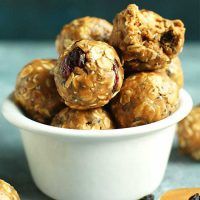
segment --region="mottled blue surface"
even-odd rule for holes
[[[49,199],[36,188],[31,177],[27,164],[18,130],[7,122],[0,112],[0,178],[1,178],[11,183],[19,192],[23,200],[45,200]],[[16,75],[23,65],[35,58],[49,58],[57,56],[55,51],[53,42],[0,42],[0,105],[3,100],[13,89],[15,82]],[[169,163],[164,179],[161,185],[155,193],[157,198],[160,194],[169,189],[180,187],[189,187],[200,186],[200,164],[184,156],[179,154],[176,143],[174,144]],[[181,55],[185,77],[185,88],[189,91],[193,98],[195,105],[200,101],[200,44],[195,43],[191,44],[187,44],[184,49],[183,53]]]

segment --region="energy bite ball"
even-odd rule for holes
[[[142,72],[128,77],[124,82],[120,92],[113,100],[111,103],[111,109],[114,116],[117,121],[121,127],[132,127],[151,123],[162,119],[167,117],[177,109],[179,96],[179,91],[177,86],[167,75],[161,74],[158,72]]]
[[[20,200],[20,198],[17,192],[11,185],[0,179],[0,199],[3,200]]]
[[[39,122],[44,123],[48,123],[51,119],[58,111],[64,107],[64,103],[62,102],[61,98],[58,93],[55,85],[54,78],[52,71],[56,64],[56,60],[52,59],[38,59],[34,60],[25,66],[18,75],[16,83],[16,87],[14,92],[14,96],[15,100],[22,108],[29,117]]]
[[[113,129],[114,127],[114,125],[108,113],[101,108],[86,110],[76,110],[66,107],[66,108],[59,112],[53,119],[51,125],[54,126],[63,128],[78,129],[82,129],[86,130],[95,129],[99,130],[106,129]]]
[[[65,100],[65,104],[70,107],[76,109],[84,110],[103,106],[108,103],[110,99],[114,97],[119,91],[122,85],[124,75],[122,67],[118,56],[114,48],[106,43],[98,41],[82,40],[77,42],[76,42],[59,57],[58,63],[55,69],[55,80],[58,91],[61,97]]]
[[[125,63],[124,66],[128,72],[138,71],[153,70],[161,68],[165,66],[170,62],[172,58],[176,56],[181,52],[184,42],[184,37],[185,29],[183,23],[179,20],[170,20],[163,18],[159,15],[151,11],[145,10],[139,10],[137,6],[131,3],[126,9],[117,14],[114,20],[113,25],[113,30],[110,39],[110,44],[119,49],[123,57]]]
[[[182,188],[180,189],[176,189],[165,192],[160,198],[160,200],[200,200],[200,188]]]
[[[108,42],[110,36],[112,31],[112,25],[107,21],[103,19],[94,17],[84,17],[82,18],[76,19],[71,22],[70,23],[65,25],[57,37],[56,42],[56,48],[59,54],[61,54],[67,47],[69,45],[74,41],[85,39],[90,40],[94,40]]]
[[[196,160],[200,160],[200,105],[195,107],[194,107],[190,114],[183,120],[178,124],[178,132],[179,144],[182,151],[183,152],[191,156],[192,158]]]
[[[179,88],[182,88],[184,83],[184,79],[183,72],[180,59],[178,57],[174,57],[176,58],[173,58],[170,64],[166,67],[157,71],[162,72],[163,72],[167,74],[171,80],[172,80],[177,84]]]

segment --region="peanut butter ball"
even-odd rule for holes
[[[113,30],[110,39],[110,44],[121,51],[122,56],[124,60],[124,67],[127,68],[127,71],[146,71],[158,69],[163,67],[170,63],[171,59],[178,55],[181,51],[184,43],[184,39],[185,29],[183,23],[179,20],[170,20],[166,19],[155,13],[151,11],[145,10],[139,10],[137,6],[131,3],[126,9],[117,14],[114,19],[113,26]]]
[[[109,102],[119,91],[122,85],[124,75],[122,67],[118,56],[114,48],[106,43],[100,41],[82,40],[77,42],[76,42],[61,55],[58,60],[58,63],[54,71],[55,76],[55,80],[58,91],[61,97],[65,100],[65,104],[70,107],[74,109],[84,110],[103,106]]]
[[[171,80],[172,80],[177,84],[179,88],[182,88],[184,84],[184,79],[183,72],[180,59],[178,57],[174,57],[176,58],[173,58],[170,64],[164,68],[157,71],[162,72],[163,72],[167,74]]]
[[[17,192],[11,185],[0,179],[0,200],[20,200],[20,198]]]
[[[16,101],[30,118],[36,121],[43,123],[49,123],[52,118],[58,111],[64,107],[64,104],[61,99],[57,91],[55,84],[53,73],[52,71],[56,64],[56,60],[52,59],[38,59],[34,60],[25,66],[18,75],[16,83],[16,87],[14,93],[14,97]]]
[[[160,200],[199,200],[200,198],[200,188],[179,188],[181,189],[176,189],[165,192],[160,198]]]
[[[130,76],[125,80],[121,89],[120,93],[115,97],[111,103],[111,109],[114,116],[117,121],[121,127],[132,127],[151,123],[162,119],[168,116],[176,110],[179,102],[179,93],[178,86],[166,75],[162,74],[158,72],[142,72]]]
[[[113,129],[114,127],[114,125],[110,117],[106,111],[101,108],[92,109],[88,110],[77,110],[67,107],[61,111],[53,118],[52,123],[51,125],[54,126],[63,128],[78,129],[88,130],[93,129],[101,130],[104,129]]]
[[[63,53],[63,52],[71,42],[84,39],[90,40],[94,40],[108,42],[110,36],[112,31],[112,24],[111,24],[107,21],[103,19],[94,17],[87,17],[89,16],[77,19],[76,19],[71,22],[63,27],[56,40],[56,48],[59,54]]]
[[[194,107],[190,114],[178,124],[178,131],[179,145],[182,152],[189,155],[194,159],[196,160],[200,160],[200,105],[195,107]]]

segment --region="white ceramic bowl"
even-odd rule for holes
[[[175,132],[177,122],[183,119],[190,111],[192,107],[192,100],[189,94],[185,90],[181,90],[180,95],[180,106],[178,110],[166,119],[150,124],[137,127],[120,129],[93,131],[64,129],[41,124],[31,120],[25,116],[9,97],[3,102],[3,113],[6,119],[20,129],[21,134],[26,154],[31,172],[34,180],[39,189],[52,198],[62,200],[133,200],[138,199],[154,191],[162,181],[167,164]]]

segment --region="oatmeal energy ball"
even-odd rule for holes
[[[20,200],[20,198],[17,192],[11,185],[0,179],[0,200]]]
[[[200,198],[200,188],[183,188],[179,189],[175,189],[165,192],[160,198],[160,200],[199,200]]]
[[[61,100],[61,98],[58,93],[55,84],[54,77],[52,71],[56,64],[56,60],[50,59],[40,59],[34,60],[25,66],[18,75],[16,83],[16,87],[14,93],[14,97],[16,101],[22,108],[29,117],[39,122],[44,123],[48,123],[51,119],[58,111],[64,107],[64,104]]]
[[[106,43],[98,41],[85,40],[81,40],[76,42],[59,57],[57,66],[54,71],[55,76],[55,80],[58,91],[61,97],[65,100],[65,104],[70,107],[74,109],[84,110],[103,106],[109,102],[119,91],[122,85],[124,75],[122,67],[118,56],[114,48]]]
[[[184,39],[185,29],[183,23],[179,20],[170,20],[163,18],[159,15],[151,11],[145,10],[139,10],[137,6],[131,3],[126,9],[117,14],[114,20],[113,25],[113,30],[109,41],[111,45],[120,50],[125,63],[126,71],[138,71],[153,70],[161,68],[170,63],[171,59],[178,55],[181,51],[184,43]]]
[[[112,25],[107,21],[103,19],[94,17],[84,17],[82,18],[76,19],[71,22],[63,27],[56,40],[56,48],[59,54],[60,54],[74,41],[85,39],[90,40],[94,40],[108,42],[110,36],[112,31]]]
[[[183,72],[180,59],[178,57],[174,57],[176,58],[173,58],[170,64],[166,67],[157,71],[162,72],[163,72],[167,74],[171,80],[172,80],[177,84],[179,88],[182,88],[184,83],[184,79]]]
[[[132,127],[146,124],[154,122],[162,119],[167,117],[177,109],[179,96],[179,91],[178,87],[167,75],[161,74],[157,72],[142,72],[128,77],[124,82],[120,92],[113,100],[111,103],[111,109],[114,116],[121,127]]]
[[[179,144],[182,151],[183,152],[189,155],[196,160],[200,160],[200,105],[195,107],[194,107],[190,114],[183,120],[178,124],[178,132]]]
[[[82,129],[86,130],[95,129],[99,130],[104,129],[113,129],[114,127],[113,123],[107,112],[105,111],[101,108],[92,109],[88,110],[77,110],[71,109],[67,107],[61,111],[53,118],[51,126],[52,125],[58,127],[64,128],[77,129]]]

